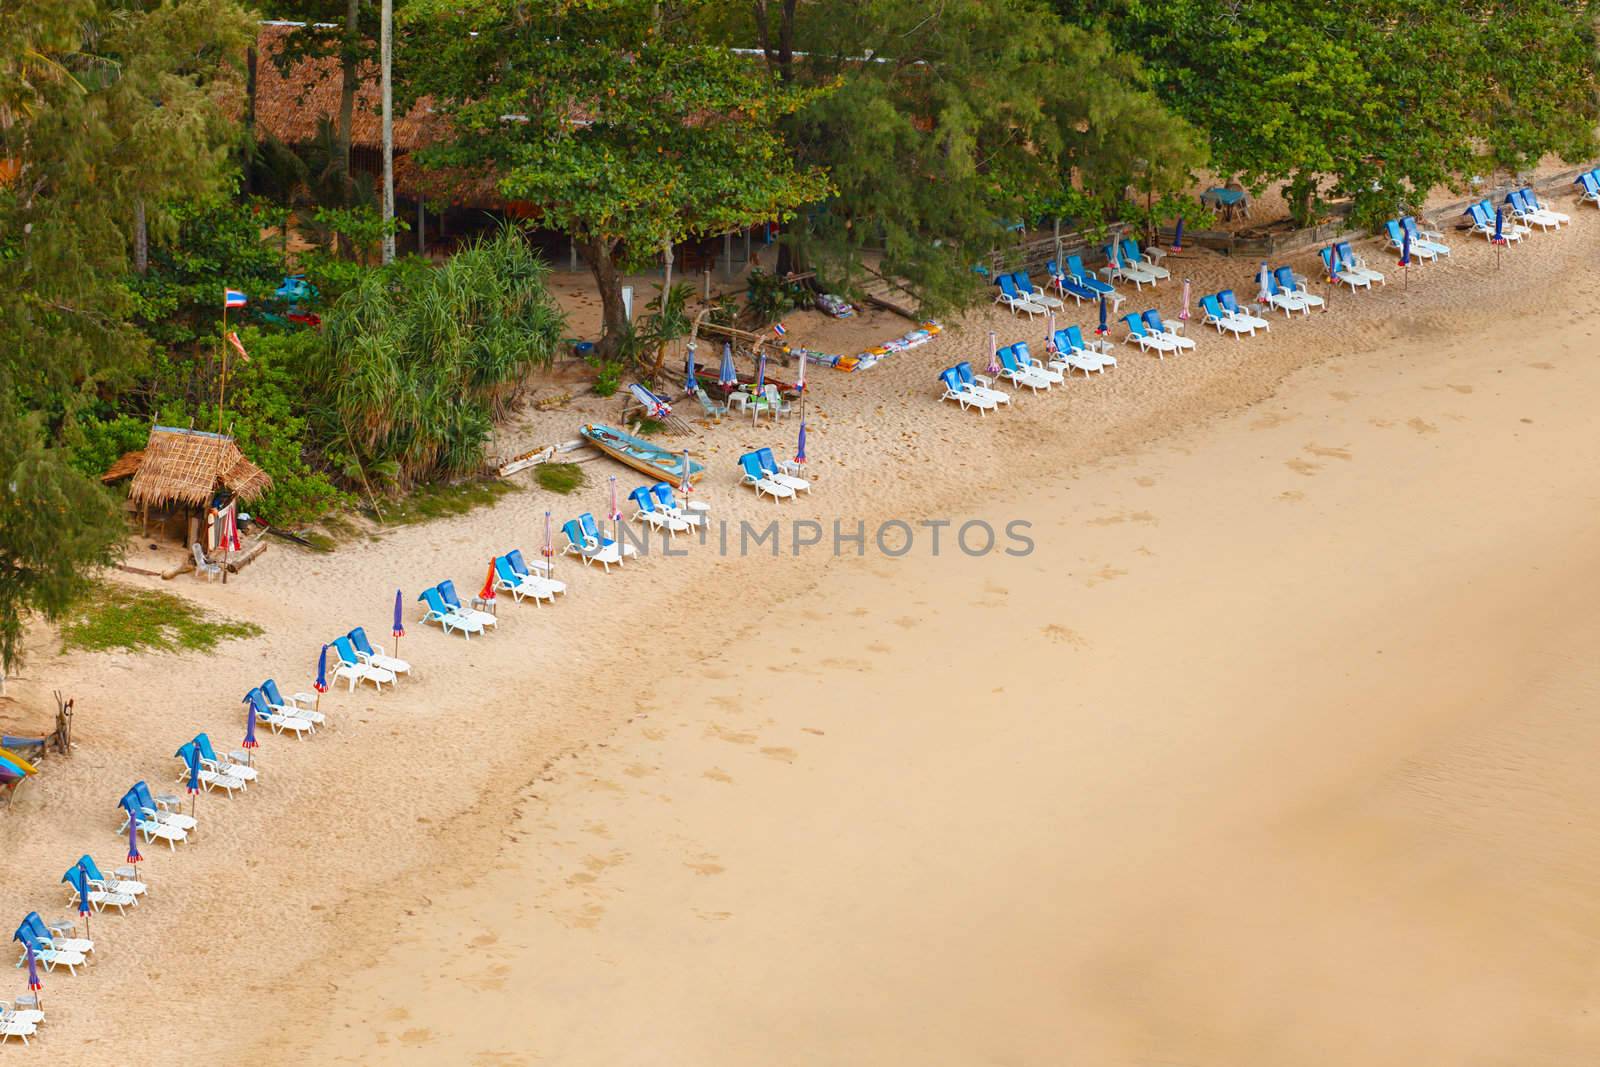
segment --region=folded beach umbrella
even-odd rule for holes
[[[995,375],[999,373],[1000,367],[998,362],[997,353],[998,349],[997,342],[997,335],[992,329],[989,333],[989,356],[986,370],[989,375]]]
[[[316,695],[314,710],[320,710],[320,697],[328,688],[326,668],[326,659],[327,645],[323,644],[319,652],[317,674],[313,686]]]
[[[1330,245],[1326,250],[1328,270],[1328,281],[1332,284],[1336,284],[1340,281],[1339,269],[1340,257],[1336,245]]]
[[[90,932],[90,908],[88,878],[87,872],[80,861],[64,875],[63,881],[67,882],[77,891],[79,899],[78,906],[78,914],[84,920],[86,937],[92,936]]]
[[[696,349],[695,343],[691,342],[687,346],[687,361],[685,387],[687,393],[692,394],[698,390],[698,384],[696,378],[695,353]]]
[[[1411,258],[1411,236],[1409,231],[1403,231],[1402,236],[1402,241],[1401,254],[1398,266],[1402,268],[1408,268]]]
[[[799,354],[799,359],[798,378],[796,384],[796,388],[802,395],[802,403],[805,386],[806,365],[808,361],[806,355],[806,351],[802,348]]]
[[[692,483],[690,479],[691,469],[689,451],[685,449],[682,455],[681,477],[679,489],[684,494],[686,500],[692,491]]]
[[[405,636],[402,612],[402,595],[401,590],[397,588],[393,607],[392,628],[391,634],[395,641],[395,653],[398,658],[399,652],[399,640]]]
[[[1055,345],[1054,340],[1057,329],[1056,319],[1054,310],[1053,308],[1048,311],[1047,319],[1048,323],[1048,328],[1045,345],[1047,351],[1051,352],[1055,352]]]
[[[243,747],[247,750],[252,750],[260,746],[255,735],[256,714],[254,708],[247,699],[245,705],[247,709],[247,721]]]
[[[807,435],[806,426],[806,422],[802,420],[800,426],[798,436],[798,441],[795,462],[803,465],[807,460],[806,453],[806,439]]]
[[[610,519],[614,522],[617,545],[618,559],[621,560],[623,553],[622,528],[622,514],[618,501],[616,476],[612,475],[609,479],[610,505]]]
[[[1502,209],[1496,206],[1495,215],[1495,226],[1493,239],[1495,244],[1504,244],[1503,227],[1504,218]]]
[[[544,542],[541,550],[546,562],[546,575],[550,576],[553,571],[553,564],[554,552],[551,511],[547,510],[545,514],[544,531]]]
[[[1190,317],[1191,288],[1192,284],[1190,278],[1185,278],[1182,289],[1182,305],[1179,314],[1179,319],[1186,322]],[[1182,220],[1179,219],[1179,230],[1181,235]]]
[[[719,373],[719,384],[726,387],[736,386],[738,380],[730,342],[724,342]]]
[[[137,864],[142,861],[143,857],[138,848],[137,837],[137,819],[129,818],[129,844],[126,862],[130,864]]]
[[[1095,332],[1099,336],[1105,336],[1108,332],[1107,317],[1107,306],[1104,294],[1101,294],[1099,298],[1099,321]]]
[[[1182,251],[1182,240],[1184,225],[1184,219],[1180,216],[1177,221],[1175,237],[1171,246],[1171,250],[1174,254]]]
[[[28,989],[35,994],[42,990],[42,984],[38,974],[35,950],[32,940],[24,941],[28,970]]]
[[[489,562],[484,585],[479,595],[480,600],[493,600],[496,596],[494,585],[495,573],[494,559],[492,557]]]
[[[765,382],[766,359],[764,350],[758,351],[756,390],[757,395],[763,394]]]
[[[1258,302],[1264,304],[1270,303],[1270,273],[1267,261],[1262,261],[1258,275]]]

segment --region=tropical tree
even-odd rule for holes
[[[1037,0],[949,0],[933,6],[918,0],[756,0],[752,5],[724,8],[720,30],[731,43],[757,46],[775,83],[787,86],[838,86],[816,97],[784,124],[801,165],[825,169],[838,192],[788,227],[777,272],[813,267],[832,284],[849,289],[869,273],[894,275],[931,311],[966,302],[973,296],[972,264],[1002,240],[1007,224],[1035,218],[1069,200],[1095,217],[1116,211],[1130,182],[1157,195],[1180,186],[1203,157],[1193,132],[1162,105],[1148,87],[1138,58],[1116,50],[1103,32],[1069,26]]]
[[[1292,0],[1235,0],[1220,6],[1208,0],[1124,0],[1109,7],[1089,0],[1057,0],[1069,19],[1103,21],[1120,45],[1144,58],[1165,101],[1209,134],[1215,163],[1258,192],[1272,181],[1288,181],[1286,193],[1298,221],[1310,221],[1320,184],[1331,178],[1330,191],[1356,198],[1358,214],[1391,212],[1398,202],[1417,203],[1433,188],[1487,167],[1520,168],[1552,151],[1572,160],[1592,156],[1598,108],[1592,5],[1585,0],[1355,0],[1349,3],[1309,5]]]
[[[475,473],[483,463],[483,445],[496,419],[508,411],[530,369],[550,363],[563,334],[563,317],[546,288],[547,268],[517,231],[508,228],[470,246],[436,269],[421,260],[403,260],[386,269],[371,271],[337,302],[325,320],[322,343],[310,366],[312,391],[327,401],[313,416],[329,457],[341,460],[345,475],[371,490],[375,481],[401,487],[429,479]]]
[[[585,251],[603,303],[602,355],[614,355],[627,326],[619,272],[647,261],[668,245],[692,235],[712,235],[791,215],[799,206],[822,197],[829,188],[820,168],[797,163],[778,130],[779,121],[818,95],[771,83],[750,60],[701,38],[694,19],[712,0],[486,0],[466,7],[452,0],[416,0],[406,7],[403,57],[413,92],[432,94],[434,105],[454,119],[457,138],[420,154],[425,162],[495,172],[503,195],[538,205],[542,225],[570,233]]]
[[[232,132],[222,106],[239,81],[229,57],[239,55],[248,37],[249,20],[232,0],[168,0],[148,4],[90,0],[8,5],[0,41],[0,260],[5,266],[7,297],[0,305],[0,671],[17,664],[24,621],[35,611],[56,618],[84,585],[84,570],[114,558],[121,529],[116,506],[98,484],[69,466],[66,445],[74,433],[73,414],[84,398],[140,361],[149,346],[133,317],[135,298],[126,282],[145,234],[159,240],[172,232],[176,221],[162,205],[207,197],[221,186]]]

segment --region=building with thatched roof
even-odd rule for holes
[[[154,426],[144,449],[124,455],[101,477],[106,484],[132,475],[128,501],[147,520],[152,509],[185,520],[185,543],[195,542],[202,519],[213,525],[216,514],[259,498],[271,484],[271,477],[245,457],[231,436],[188,429]]]

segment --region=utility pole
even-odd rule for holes
[[[382,177],[383,186],[382,203],[382,216],[385,228],[382,240],[381,260],[383,264],[391,264],[395,257],[394,210],[392,68],[392,36],[393,0],[381,0],[381,43]]]

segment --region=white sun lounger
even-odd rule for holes
[[[962,361],[953,368],[958,382],[968,393],[993,402],[995,406],[1011,406],[1011,397],[1009,393],[993,388],[993,382],[988,377],[976,374],[969,361]]]
[[[772,497],[776,501],[795,497],[795,490],[768,477],[760,462],[756,452],[749,452],[740,457],[739,462],[742,474],[742,483],[754,487],[759,497],[764,494]]]
[[[801,478],[794,474],[784,471],[768,447],[755,450],[759,466],[770,480],[788,487],[797,493],[810,491],[811,486],[809,480]]]
[[[26,1047],[29,1043],[28,1039],[36,1034],[37,1026],[34,1022],[19,1018],[13,1018],[14,1013],[7,1013],[0,1016],[0,1044],[12,1037],[18,1037]]]
[[[979,410],[981,416],[996,408],[997,402],[961,380],[953,366],[940,372],[939,379],[945,389],[940,399],[954,401],[964,410],[970,408]]]

